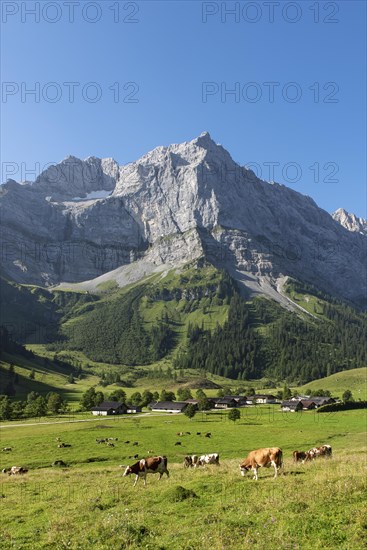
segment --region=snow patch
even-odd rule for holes
[[[77,197],[70,199],[72,201],[82,201],[107,198],[112,192],[112,191],[99,190],[101,191],[94,191],[87,194],[85,198]]]

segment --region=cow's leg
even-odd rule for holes
[[[278,473],[277,465],[276,465],[275,461],[272,461],[271,463],[274,469],[275,474],[274,477],[275,478],[277,477]]]
[[[133,485],[135,487],[138,481],[139,477],[138,473],[135,478],[135,481]]]
[[[258,480],[258,470],[257,466],[253,467],[252,469],[254,473],[254,475],[253,479]]]
[[[160,481],[162,477],[163,473],[162,475],[162,472],[159,472],[159,477],[158,481]]]
[[[144,486],[146,486],[146,479],[147,475],[145,471],[144,473]]]
[[[166,468],[165,472],[168,478],[169,478],[169,472]]]

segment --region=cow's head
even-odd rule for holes
[[[130,475],[132,472],[132,470],[130,466],[127,466],[123,475],[123,477]]]
[[[250,469],[250,467],[249,467],[244,464],[240,464],[240,471],[242,476],[245,476],[246,474]]]

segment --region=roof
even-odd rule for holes
[[[316,397],[312,397],[312,401],[316,404],[323,404],[323,403],[331,401],[331,402],[335,402],[335,399],[331,397],[323,396],[314,396]]]
[[[127,407],[122,402],[114,401],[104,401],[98,406],[92,408],[91,410],[94,411],[100,411],[113,409],[117,409],[123,407]]]
[[[162,401],[164,402],[159,402],[154,404],[151,408],[158,409],[181,410],[189,404],[186,402],[184,402]]]

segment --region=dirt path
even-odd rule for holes
[[[64,420],[52,422],[44,422],[24,423],[10,424],[4,425],[0,425],[0,429],[12,428],[17,427],[27,427],[43,425],[50,425],[71,423],[86,422],[104,421],[112,419],[116,420],[116,417],[111,417],[109,418],[103,417],[99,418],[82,419],[70,420]],[[149,416],[163,416],[165,415],[148,413],[143,413],[138,415],[132,415],[128,417],[119,417],[118,420],[126,420],[132,418],[139,418]]]

